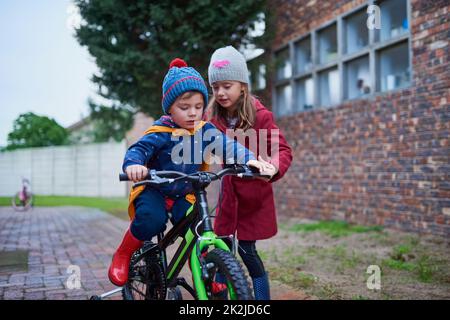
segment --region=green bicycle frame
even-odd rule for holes
[[[197,251],[197,243],[194,247],[191,254],[191,267],[193,278],[194,285],[196,290],[197,294],[199,300],[208,300],[208,297],[206,293],[206,289],[202,277],[201,267],[200,262],[196,253]],[[199,246],[200,253],[205,247],[213,246],[217,248],[221,249],[225,251],[230,251],[228,247],[223,240],[217,238],[216,234],[211,231],[207,231],[202,234],[200,239]],[[235,299],[235,294],[233,288],[228,284],[230,295],[230,299],[233,300]]]
[[[212,230],[205,230],[200,237],[198,242],[192,246],[193,241],[197,241],[197,237],[191,228],[189,228],[184,235],[184,245],[173,264],[171,264],[170,268],[167,272],[167,279],[171,282],[178,267],[181,262],[191,248],[190,257],[190,264],[194,285],[198,300],[208,300],[208,298],[204,282],[202,278],[202,268],[197,252],[202,252],[203,249],[210,246],[221,249],[225,251],[230,251],[230,250],[224,241],[217,237],[217,236]],[[236,297],[232,286],[228,285],[230,295],[230,299],[234,299]],[[194,205],[187,210],[186,217],[192,213],[194,209]]]
[[[218,174],[207,172],[197,172],[197,177],[191,180],[195,195],[196,201],[186,212],[185,217],[176,223],[173,228],[165,234],[162,231],[158,236],[158,240],[156,245],[150,245],[140,252],[136,257],[135,264],[145,257],[156,254],[159,258],[166,275],[165,279],[166,285],[170,288],[174,288],[179,285],[185,288],[191,295],[200,300],[208,300],[208,295],[206,291],[205,281],[207,276],[204,260],[201,255],[202,252],[210,247],[220,249],[227,252],[231,252],[227,244],[214,233],[211,218],[208,211],[208,203],[206,193],[206,189],[212,181],[220,179],[229,172],[236,174],[246,174],[246,177],[254,175],[247,169],[235,166],[221,170]],[[173,182],[177,172],[167,171],[161,171],[162,177],[166,176],[170,178],[165,180],[155,175],[159,173],[152,169],[148,177],[155,181],[146,180],[140,183],[136,183],[133,187],[147,184],[156,185]],[[177,277],[188,259],[191,270],[193,283],[193,288],[188,284],[184,278]],[[169,263],[167,258],[166,251],[167,247],[173,244],[180,237],[184,238]],[[234,299],[239,298],[231,281],[227,281],[227,286],[230,299]],[[126,174],[120,174],[120,180],[123,181],[129,180]],[[188,180],[189,176],[184,174],[184,179]],[[200,224],[202,228],[198,230]]]

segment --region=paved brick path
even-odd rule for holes
[[[113,253],[129,223],[95,209],[71,207],[36,208],[28,212],[15,212],[7,207],[0,207],[0,251],[29,250],[28,270],[0,273],[0,299],[87,299],[92,295],[101,293],[117,288],[107,279],[107,271]],[[272,299],[309,299],[305,295],[280,284],[272,283]],[[67,281],[70,275],[68,268],[72,265],[79,266],[81,273],[81,289],[67,289]],[[114,297],[119,300],[120,295]],[[187,294],[182,293],[187,299]]]
[[[0,274],[0,298],[5,299],[84,299],[93,294],[97,294],[114,288],[107,278],[106,271],[111,260],[112,253],[120,240],[120,236],[127,226],[126,222],[94,209],[73,207],[35,208],[31,211],[17,213],[6,207],[0,207],[0,251],[29,250],[28,272],[17,272],[10,274]],[[82,288],[78,289],[66,289],[66,283],[70,275],[67,271],[70,265],[76,265],[80,267]]]

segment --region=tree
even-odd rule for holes
[[[66,129],[58,124],[56,121],[45,116],[39,116],[31,112],[22,114],[14,121],[13,127],[13,131],[8,134],[8,144],[5,150],[12,150],[21,148],[49,146],[56,145],[63,145],[68,143],[68,133]]]
[[[105,142],[112,138],[116,141],[119,142],[123,140],[128,130],[130,130],[133,124],[133,113],[129,110],[125,108],[121,108],[117,106],[109,107],[95,104],[92,100],[89,103],[91,111],[90,115],[90,119],[93,123],[94,126],[93,137],[94,142]]]
[[[209,57],[216,48],[231,44],[238,48],[241,44],[258,43],[266,43],[264,35],[253,39],[249,32],[260,18],[262,12],[267,16],[265,1],[245,0],[214,1],[210,0],[184,1],[162,0],[158,1],[146,0],[127,1],[123,0],[110,1],[98,0],[75,0],[83,21],[76,31],[76,37],[80,44],[87,47],[90,54],[94,57],[100,73],[93,76],[92,81],[99,85],[98,94],[115,103],[117,108],[130,107],[134,112],[141,111],[155,117],[162,113],[161,104],[161,85],[171,59],[178,57],[185,59],[188,64],[205,73],[209,62]]]

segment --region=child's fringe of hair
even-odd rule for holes
[[[236,129],[243,129],[244,131],[250,128],[254,125],[256,118],[256,109],[254,103],[254,98],[250,92],[247,84],[242,84],[244,88],[243,93],[239,99],[237,103],[237,115],[238,119]],[[225,123],[226,123],[227,113],[226,109],[220,106],[215,100],[214,96],[210,99],[210,103],[208,105],[208,111],[209,121],[213,118],[219,119]]]

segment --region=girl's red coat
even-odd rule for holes
[[[272,162],[280,170],[268,183],[259,179],[245,180],[235,177],[226,176],[223,180],[223,192],[221,204],[216,217],[214,227],[216,233],[223,236],[237,233],[238,240],[257,240],[266,239],[274,236],[277,232],[277,223],[273,192],[271,183],[278,180],[284,176],[290,165],[292,160],[292,151],[280,130],[279,133],[279,147],[274,146],[278,153],[278,157],[271,154]],[[274,143],[274,131],[270,134],[271,129],[279,129],[274,122],[272,113],[263,106],[259,100],[255,99],[256,115],[256,121],[252,128],[256,131],[258,139],[258,150],[260,145],[259,136],[259,129],[266,129],[268,130],[267,147],[271,151],[271,143]],[[225,123],[217,119],[210,120],[217,128],[223,132],[227,129]],[[245,145],[257,156],[257,150],[252,149],[247,140]]]

